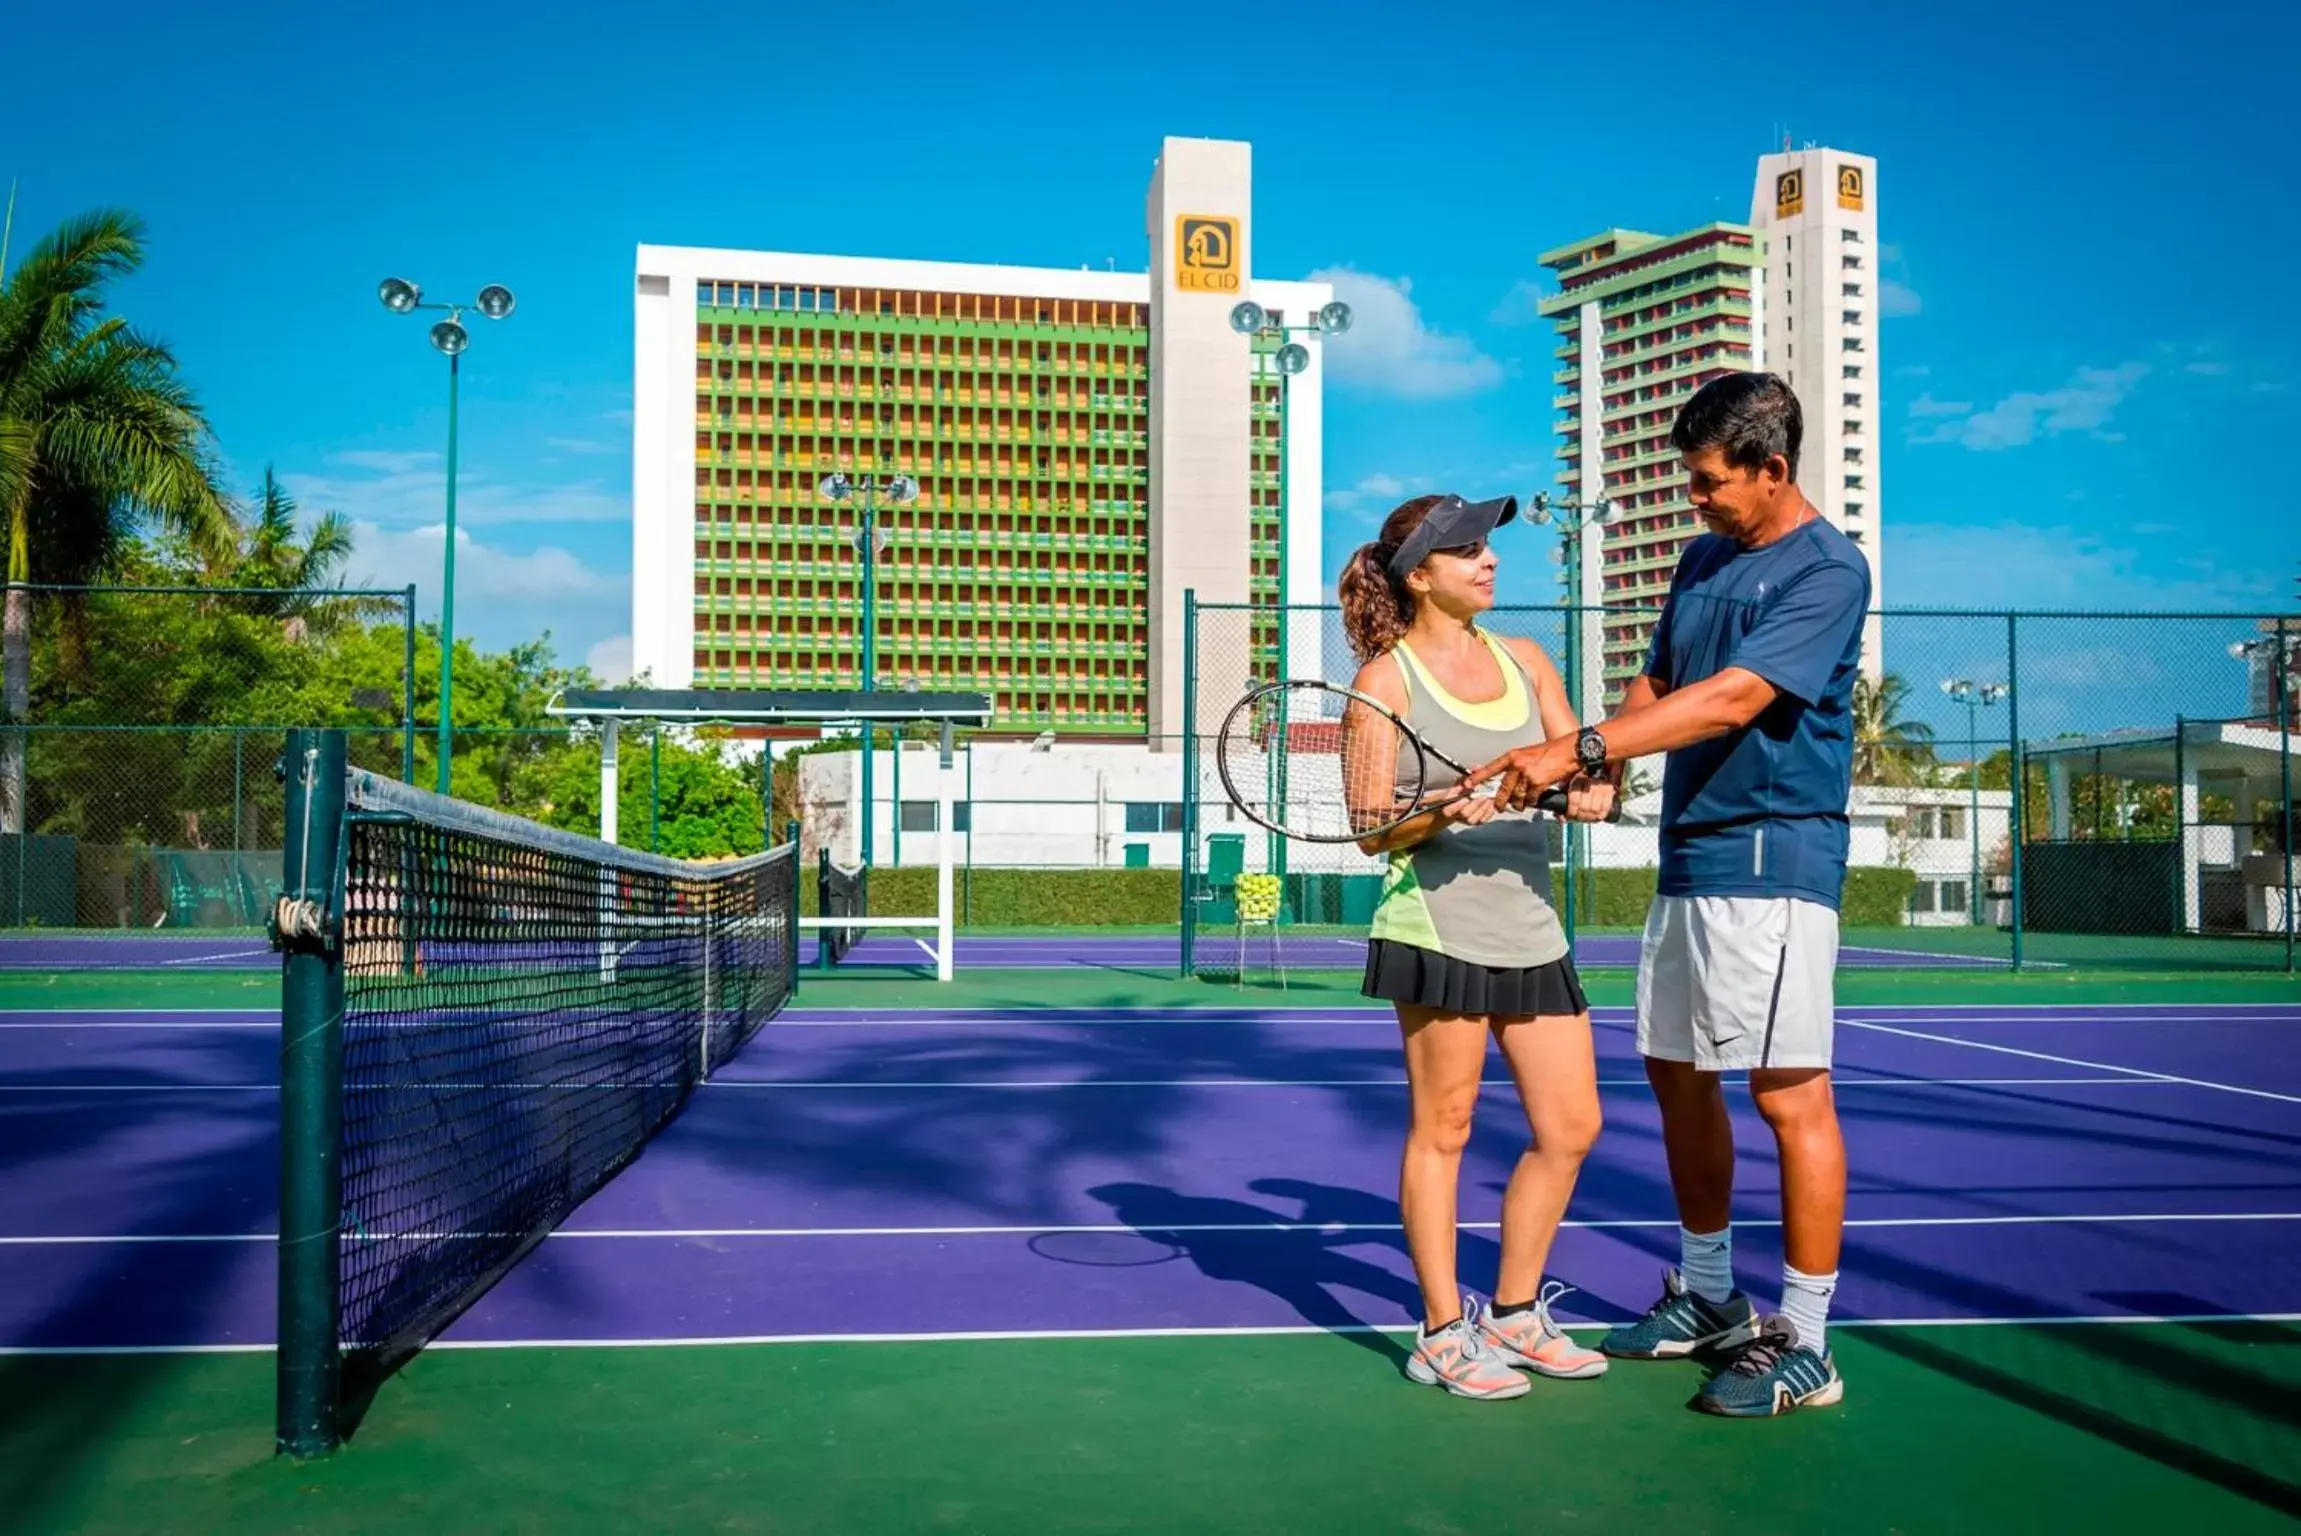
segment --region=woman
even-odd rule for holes
[[[1370,936],[1363,991],[1397,1006],[1412,1106],[1400,1178],[1400,1207],[1426,1313],[1406,1370],[1412,1380],[1470,1398],[1507,1398],[1529,1390],[1521,1369],[1569,1379],[1603,1374],[1605,1357],[1574,1344],[1551,1320],[1547,1306],[1564,1287],[1540,1285],[1549,1248],[1600,1122],[1589,1008],[1550,897],[1548,830],[1535,811],[1498,812],[1488,795],[1444,803],[1360,844],[1390,861]],[[1471,766],[1579,727],[1556,669],[1533,641],[1484,632],[1476,617],[1493,605],[1496,558],[1487,535],[1516,514],[1514,498],[1471,504],[1457,497],[1420,496],[1395,508],[1375,541],[1355,551],[1338,584],[1346,636],[1363,665],[1353,686],[1386,705],[1440,751]],[[1509,1066],[1534,1135],[1504,1191],[1500,1270],[1493,1304],[1482,1307],[1456,1287],[1456,1185],[1492,1034]],[[1570,816],[1602,820],[1613,801],[1609,783],[1578,777],[1569,788]],[[1353,729],[1391,729],[1369,711]]]

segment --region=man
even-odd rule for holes
[[[1744,372],[1710,381],[1685,405],[1672,432],[1706,529],[1683,554],[1642,675],[1628,684],[1620,713],[1600,725],[1514,752],[1476,770],[1477,782],[1499,775],[1504,806],[1529,803],[1549,785],[1665,751],[1658,893],[1646,924],[1637,985],[1637,1042],[1662,1116],[1665,1150],[1681,1224],[1681,1265],[1665,1272],[1663,1295],[1638,1322],[1613,1330],[1600,1348],[1621,1359],[1671,1358],[1706,1349],[1732,1350],[1729,1364],[1701,1388],[1692,1406],[1730,1416],[1765,1416],[1838,1401],[1843,1389],[1825,1340],[1828,1304],[1836,1286],[1845,1197],[1845,1155],[1832,1097],[1833,978],[1848,841],[1853,690],[1870,590],[1867,561],[1797,488],[1801,408],[1781,378]],[[1729,1218],[1734,1149],[1719,1073],[1748,1071],[1753,1098],[1779,1145],[1786,1263],[1780,1312],[1760,1317],[1732,1280]]]

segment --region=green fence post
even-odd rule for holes
[[[2184,790],[2187,763],[2185,753],[2186,717],[2178,712],[2175,717],[2173,789],[2170,808],[2174,835],[2174,888],[2172,894],[2176,931],[2184,935],[2189,933],[2186,896],[2190,870],[2188,861],[2186,796]]]
[[[416,587],[412,583],[405,589],[403,613],[403,720],[402,780],[410,785],[415,782],[416,705],[415,700],[416,656]]]
[[[651,731],[650,762],[649,852],[660,853],[660,752],[662,725],[657,721]]]
[[[2277,620],[2270,683],[2274,696],[2280,746],[2280,790],[2279,845],[2283,862],[2283,925],[2285,941],[2285,969],[2290,976],[2296,970],[2296,928],[2301,926],[2301,912],[2296,905],[2296,820],[2294,812],[2291,742],[2293,727],[2288,679],[2299,670],[2288,647],[2293,638],[2288,633],[2285,619]]]
[[[972,753],[974,742],[971,737],[967,744],[966,789],[965,793],[966,823],[962,848],[964,861],[961,904],[961,926],[972,928],[972,825],[974,816],[973,763]]]
[[[2018,615],[2007,613],[2007,693],[2009,732],[2009,889],[2011,929],[2010,968],[2018,973],[2022,968],[2024,941],[2024,844],[2026,828],[2026,781],[2019,722],[2019,713],[2022,690],[2018,676]]]
[[[1197,765],[1198,749],[1196,725],[1199,617],[1195,588],[1186,588],[1183,598],[1182,701],[1183,846],[1181,854],[1179,932],[1179,975],[1187,978],[1195,975],[1195,905],[1194,875],[1197,865],[1198,815],[1199,790]]]
[[[296,1458],[327,1454],[341,1444],[339,1318],[344,973],[341,946],[341,877],[346,777],[346,739],[342,731],[291,730],[283,766],[288,791],[282,898],[272,918],[275,945],[283,950],[281,1078],[281,1209],[278,1261],[277,1449]]]

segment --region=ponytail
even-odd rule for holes
[[[1413,611],[1413,596],[1400,579],[1391,575],[1387,565],[1397,548],[1372,541],[1355,550],[1338,580],[1338,594],[1345,637],[1360,662],[1370,661],[1390,650],[1409,628]]]

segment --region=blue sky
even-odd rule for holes
[[[1884,327],[1886,594],[1892,604],[2232,608],[2292,602],[2301,534],[2278,447],[2294,437],[2301,204],[2272,146],[2301,143],[2290,6],[1772,6],[1756,12],[1652,3],[1618,26],[1597,6],[1074,8],[632,6],[236,5],[230,13],[132,0],[105,13],[99,58],[77,13],[44,7],[12,26],[23,57],[68,63],[15,71],[0,104],[0,178],[19,177],[18,243],[80,208],[125,205],[150,222],[150,266],[122,292],[122,309],[178,348],[242,484],[273,462],[306,499],[361,523],[360,574],[436,598],[445,377],[418,324],[380,309],[375,281],[399,273],[443,297],[508,282],[520,311],[477,332],[466,361],[459,629],[497,645],[549,628],[562,656],[613,665],[628,624],[630,277],[637,243],[696,243],[1056,265],[1143,265],[1142,195],[1162,134],[1244,138],[1255,145],[1257,272],[1337,277],[1363,322],[1333,353],[1325,528],[1337,561],[1402,490],[1533,491],[1551,479],[1550,343],[1526,300],[1537,251],[1611,223],[1662,230],[1746,214],[1755,158],[1785,133],[1873,154],[1897,300]],[[1531,540],[1514,552],[1508,597],[1542,599],[1551,565]]]

